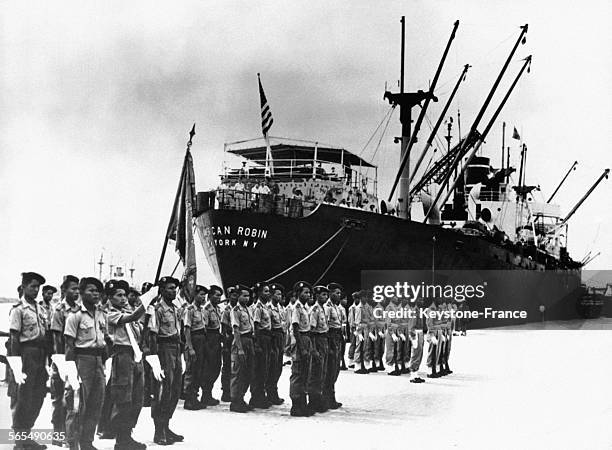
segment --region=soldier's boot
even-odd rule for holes
[[[284,399],[283,399],[278,396],[278,392],[275,388],[274,390],[270,390],[267,394],[267,399],[274,405],[280,405],[284,403]]]
[[[291,397],[292,404],[290,412],[290,415],[294,417],[309,417],[310,415],[306,409],[305,401],[302,399],[302,395],[298,397]]]
[[[388,372],[389,377],[390,376],[397,376],[401,375],[401,371],[397,363],[398,362],[395,362],[393,371]]]
[[[236,402],[232,401],[230,404],[230,411],[240,413],[245,413],[249,411],[249,409],[245,402],[236,401]]]
[[[426,376],[429,378],[438,378],[440,376],[436,370],[436,368],[434,364],[431,369],[431,373]]]
[[[401,374],[408,374],[410,373],[410,369],[405,365],[405,361],[402,361],[401,364]]]
[[[208,392],[202,394],[202,400],[199,402],[206,407],[207,406],[216,406],[220,403],[219,400],[214,398],[210,392]]]
[[[54,428],[54,431],[53,436],[65,436],[65,427],[64,429],[60,428]],[[51,445],[54,446],[62,447],[65,441],[60,439],[52,439]]]
[[[315,394],[308,394],[308,397],[304,396],[304,401],[306,405],[306,410],[313,415],[317,412],[317,398]]]
[[[445,366],[445,370],[447,374],[452,374],[453,372],[450,368],[448,362],[446,362]]]
[[[348,370],[347,365],[346,365],[344,357],[342,357],[341,360],[341,362],[339,370],[345,371],[343,370]]]
[[[184,436],[174,433],[169,427],[169,421],[165,421],[165,432],[167,439],[169,439],[174,442],[181,442],[184,440]]]
[[[195,395],[189,395],[185,401],[184,404],[184,409],[187,410],[198,410],[205,409],[207,404],[203,404],[197,401]]]
[[[338,402],[335,397],[335,392],[331,394],[330,401],[330,409],[337,409],[341,407],[342,407],[342,403]]]
[[[385,369],[382,359],[382,358],[379,359],[378,370],[380,371],[384,371]]]
[[[357,370],[353,373],[360,374],[366,374],[370,372],[365,368],[365,364],[363,359],[362,358],[360,365],[360,369]]]
[[[224,390],[221,397],[221,401],[224,402],[231,402],[231,396],[229,392],[225,391]]]
[[[40,444],[33,440],[29,438],[23,441],[23,449],[32,450],[42,450],[47,448],[47,446],[43,444]]]
[[[317,412],[323,413],[328,411],[330,408],[329,402],[328,401],[328,397],[324,395],[318,395],[317,398],[318,398],[317,405],[318,407]]]
[[[172,444],[167,438],[165,430],[165,425],[162,421],[158,419],[154,419],[154,426],[155,428],[153,441],[156,444],[164,446]]]
[[[256,395],[251,397],[249,404],[252,408],[263,409],[267,409],[270,407],[271,403],[268,402],[264,395],[258,394]]]

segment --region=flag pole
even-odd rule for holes
[[[189,141],[188,141],[180,177],[170,218],[165,236],[161,254],[158,265],[154,282],[156,285],[160,277],[164,259],[170,234],[174,220],[178,201],[186,170],[187,157],[191,148],[193,136],[195,135],[195,122],[189,134]]]

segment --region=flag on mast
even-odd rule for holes
[[[513,129],[512,139],[520,140],[521,138],[515,126]]]
[[[271,165],[272,157],[270,145],[268,136],[268,132],[271,127],[273,123],[273,119],[272,115],[271,110],[266,97],[261,83],[260,75],[258,72],[258,79],[260,99],[261,112],[261,116],[262,130],[266,144],[266,161],[265,176],[272,176],[272,170]]]
[[[195,177],[193,167],[193,160],[190,152],[190,148],[192,139],[195,134],[195,123],[190,133],[190,137],[182,171],[178,196],[176,197],[173,209],[173,223],[170,231],[169,238],[175,240],[175,248],[185,268],[182,281],[191,299],[195,293],[197,266],[196,268],[195,246],[193,230],[193,210],[195,203]]]

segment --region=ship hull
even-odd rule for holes
[[[528,317],[507,319],[482,317],[472,321],[470,326],[479,327],[498,326],[543,320],[568,320],[580,317],[577,301],[580,296],[580,271],[576,269],[551,269],[546,262],[538,263],[527,256],[477,236],[466,235],[457,230],[402,220],[396,217],[321,204],[308,217],[294,218],[248,211],[210,209],[197,216],[196,224],[207,259],[219,280],[226,286],[238,283],[251,285],[259,281],[272,279],[288,287],[301,280],[323,284],[333,281],[339,282],[350,292],[361,287],[363,271],[432,270],[436,272],[453,271],[511,271],[513,284],[482,301],[468,300],[469,309],[524,310]]]

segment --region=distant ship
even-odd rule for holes
[[[609,171],[603,174],[567,216],[562,216],[558,204],[535,202],[531,193],[538,187],[525,185],[526,146],[522,146],[519,180],[511,186],[510,175],[516,170],[502,160],[503,167],[493,168],[489,158],[479,154],[480,147],[517,82],[529,65],[532,57],[527,58],[514,82],[483,132],[476,129],[518,45],[524,41],[527,25],[521,28],[521,34],[468,134],[451,147],[450,127],[445,154],[418,175],[417,171],[469,66],[465,67],[419,159],[409,157],[429,102],[435,101],[434,88],[459,22],[457,21],[429,91],[403,93],[403,61],[400,93],[385,92],[385,99],[400,109],[402,162],[396,182],[399,188],[395,203],[379,199],[377,169],[374,164],[345,149],[319,143],[264,136],[261,140],[225,144],[227,156],[243,159],[233,167],[225,167],[221,175],[221,186],[216,190],[198,193],[195,223],[208,261],[219,281],[226,285],[241,283],[251,284],[272,279],[290,287],[299,279],[319,284],[334,281],[341,283],[349,293],[360,288],[362,270],[422,270],[442,273],[453,270],[488,271],[507,270],[517,280],[512,289],[488,296],[485,302],[468,302],[470,309],[525,310],[529,315],[521,322],[580,318],[584,309],[579,305],[585,291],[581,286],[581,270],[586,262],[573,260],[566,250],[567,221]],[[521,323],[516,320],[497,320],[482,318],[473,322],[474,328]],[[421,112],[412,130],[411,109],[421,105]]]

